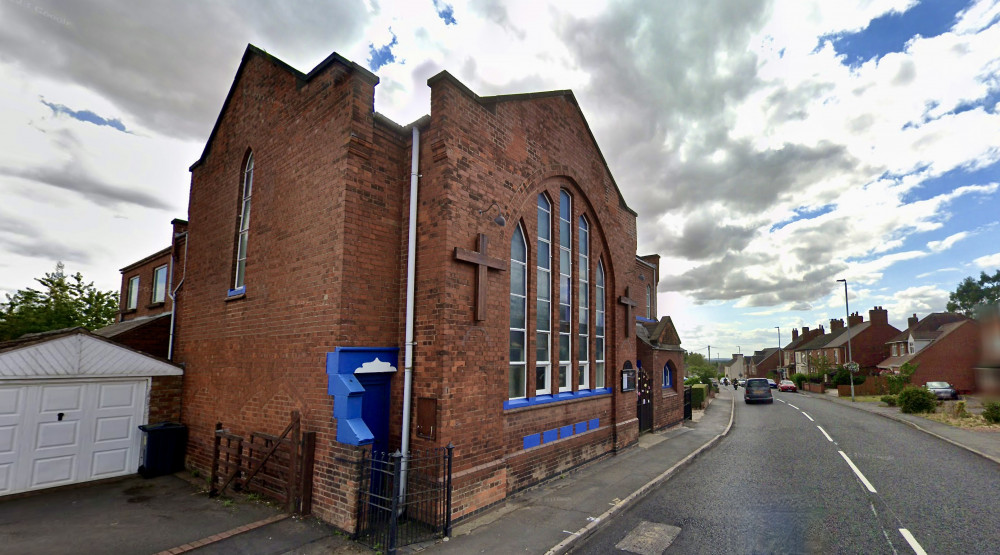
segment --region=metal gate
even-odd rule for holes
[[[683,405],[684,415],[684,419],[688,420],[692,419],[692,386],[684,386],[684,398]]]
[[[355,540],[375,550],[395,554],[397,547],[451,535],[451,501],[452,483],[451,478],[453,447],[450,443],[447,447],[424,451],[413,451],[407,458],[398,452],[392,454],[372,452],[361,460],[358,525]]]

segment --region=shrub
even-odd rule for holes
[[[971,415],[967,411],[966,401],[959,401],[953,405],[949,408],[949,412],[956,418],[967,418]]]
[[[992,402],[988,402],[984,404],[984,409],[983,416],[986,421],[993,424],[997,424],[1000,423],[1000,401],[996,401]]]
[[[888,406],[893,407],[897,406],[897,395],[883,395],[880,400],[888,405]]]
[[[800,373],[795,373],[791,376],[791,380],[796,384],[797,389],[802,389],[803,384],[807,379],[807,375]]]
[[[701,409],[704,407],[704,403],[707,396],[707,387],[702,384],[698,384],[692,387],[692,401],[691,399],[692,408]]]
[[[846,368],[841,367],[832,379],[833,385],[851,385],[850,373]],[[858,385],[863,384],[865,380],[865,376],[860,374],[854,374],[854,385]]]
[[[898,403],[903,413],[917,413],[934,412],[937,404],[937,400],[934,394],[930,391],[921,387],[914,387],[910,386],[903,389],[898,396]]]

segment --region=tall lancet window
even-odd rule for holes
[[[536,345],[535,388],[537,396],[551,393],[551,302],[552,298],[551,291],[552,278],[551,273],[552,256],[551,251],[551,234],[552,230],[551,213],[551,203],[546,195],[540,194],[538,198],[537,221],[536,312]]]
[[[519,224],[512,235],[510,250],[510,316],[509,320],[510,330],[509,355],[509,388],[508,395],[510,399],[522,398],[526,396],[526,315],[527,293],[527,253],[525,237]]]
[[[578,305],[578,389],[590,389],[589,342],[590,312],[589,291],[589,226],[587,220],[580,215],[578,227],[578,237],[579,245],[578,249],[579,265],[578,269],[579,281],[578,294],[579,298]]]
[[[253,185],[254,159],[252,151],[248,156],[242,176],[242,200],[238,231],[234,275],[234,292],[244,289],[250,216]]]
[[[572,387],[570,374],[573,366],[571,344],[573,315],[572,310],[572,205],[570,195],[564,190],[560,192],[559,210],[560,214],[559,253],[560,258],[559,281],[559,391],[570,391]]]
[[[597,265],[595,281],[595,388],[601,388],[605,387],[605,277],[603,263],[599,260]]]

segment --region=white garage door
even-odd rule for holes
[[[32,490],[134,473],[138,469],[141,434],[137,427],[144,422],[146,401],[150,382],[147,378],[136,380],[111,380],[12,385],[0,385],[0,495]]]

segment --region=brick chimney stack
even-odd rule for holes
[[[830,319],[830,331],[833,332],[843,328],[844,327],[844,323],[842,319]]]
[[[863,317],[859,315],[860,314],[856,312],[849,315],[848,320],[848,326],[851,327],[855,326],[863,322]]]
[[[918,319],[915,313],[910,317],[908,319],[908,329],[912,329],[918,322]]]
[[[881,324],[888,325],[888,312],[884,308],[880,306],[875,307],[869,311],[869,320],[874,324]]]
[[[793,342],[798,339],[799,334],[797,328],[793,328],[792,331],[792,340]]]

